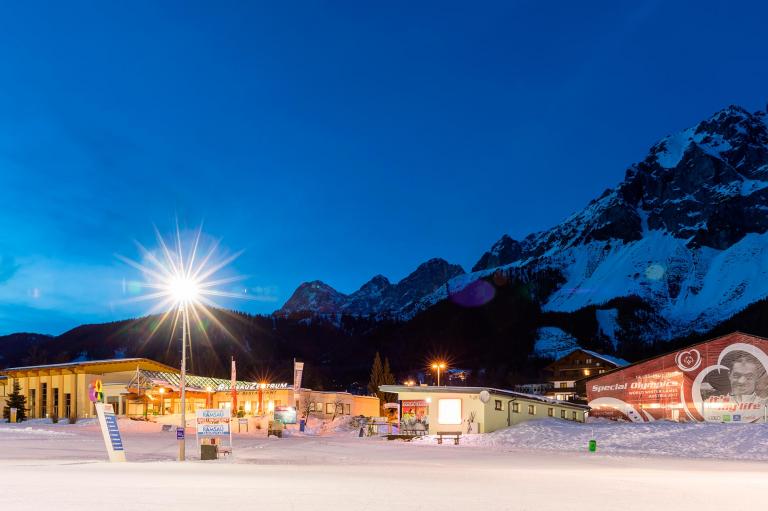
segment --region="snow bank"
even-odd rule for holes
[[[644,424],[596,420],[586,424],[557,420],[539,420],[528,422],[487,434],[463,435],[459,447],[468,446],[501,450],[544,450],[577,452],[586,451],[590,438],[597,441],[598,453],[639,456],[669,456],[687,458],[711,458],[753,460],[768,460],[768,425],[760,424],[740,425],[696,423],[680,423],[661,421]],[[425,444],[436,444],[436,437],[430,436],[416,443]]]

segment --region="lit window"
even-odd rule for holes
[[[590,364],[592,363],[592,359],[591,358],[587,358],[586,360],[586,364]]]
[[[560,415],[561,419],[566,419],[566,410],[562,409],[560,411]]]
[[[535,406],[533,405],[528,405],[528,414],[533,415],[535,414]]]
[[[334,413],[335,405],[332,403],[326,403],[326,414],[332,414]]]
[[[554,415],[554,408],[550,407],[548,409],[548,415],[549,417],[553,417]]]
[[[314,402],[310,402],[309,405],[309,410],[310,412],[315,411],[315,404]]]
[[[512,411],[515,413],[519,413],[519,403],[515,402],[513,402],[512,405]]]
[[[559,384],[559,388],[567,388],[567,383],[565,382],[560,382]]]
[[[344,414],[346,415],[350,415],[351,413],[351,405],[349,404],[344,404]]]
[[[438,399],[438,424],[454,425],[458,425],[462,424],[461,411],[461,399]]]
[[[503,410],[502,405],[502,401],[500,400],[495,400],[495,410]]]
[[[583,373],[585,376],[589,376],[591,372],[590,369],[585,369],[584,368]]]

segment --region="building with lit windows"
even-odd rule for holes
[[[463,433],[487,433],[529,420],[552,418],[581,422],[585,422],[589,406],[506,390],[482,387],[426,386],[384,385],[379,387],[382,392],[396,394],[400,408],[401,431],[424,431],[428,434],[435,434],[441,431],[459,431]]]
[[[547,390],[545,395],[558,400],[586,400],[582,385],[578,385],[580,381],[609,371],[617,368],[626,366],[630,363],[622,359],[579,348],[571,351],[544,368],[547,381],[551,386]]]
[[[89,397],[90,387],[98,380],[102,381],[105,402],[111,404],[117,415],[150,418],[181,413],[179,369],[145,358],[128,358],[77,362],[10,368],[0,371],[8,385],[0,384],[0,388],[12,386],[14,381],[18,381],[29,406],[29,418],[86,418],[95,416],[94,406]],[[298,407],[295,398],[298,393],[299,400],[311,399],[311,416],[323,418],[342,415],[379,416],[379,399],[371,396],[358,396],[343,392],[322,392],[301,388],[296,394],[292,385],[285,383],[236,381],[238,411],[247,417],[271,414],[280,406]],[[187,374],[185,384],[186,412],[192,416],[198,408],[232,408],[231,380],[206,377]]]

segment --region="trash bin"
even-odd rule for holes
[[[304,432],[305,431],[305,427],[306,423],[305,420],[300,420],[299,424],[300,430],[300,432]]]
[[[201,460],[216,460],[218,457],[218,449],[217,445],[210,445],[204,444],[200,446],[201,450]]]
[[[589,452],[596,452],[596,440],[592,439],[588,441],[590,442],[589,443],[588,446]]]

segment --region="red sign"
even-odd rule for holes
[[[587,382],[587,393],[592,416],[644,422],[662,419],[682,421],[735,422],[764,422],[768,409],[768,340],[739,333],[722,337],[621,369]]]

